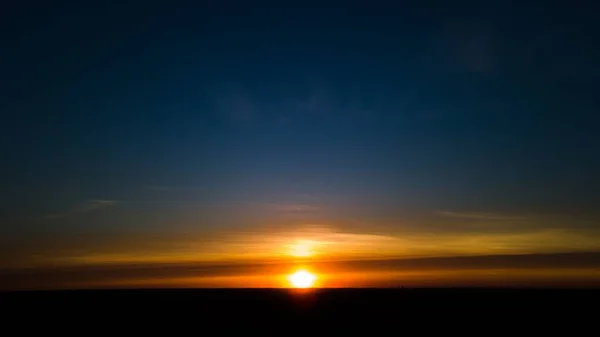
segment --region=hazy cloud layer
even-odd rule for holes
[[[5,246],[3,265],[97,265],[131,263],[167,263],[231,261],[246,262],[286,261],[298,257],[309,257],[315,261],[323,260],[424,257],[429,256],[452,256],[567,252],[600,251],[600,231],[596,229],[579,229],[534,227],[505,230],[501,228],[483,229],[464,227],[461,231],[453,230],[443,231],[417,228],[380,232],[370,231],[366,228],[351,231],[347,228],[315,223],[296,226],[258,227],[205,232],[192,230],[173,232],[90,233],[40,235],[34,239],[21,240],[22,244],[18,246]]]
[[[470,285],[477,286],[510,284],[514,286],[551,285],[553,281],[563,286],[598,286],[600,282],[600,253],[572,253],[562,254],[497,255],[407,259],[365,260],[353,260],[333,262],[314,262],[311,269],[319,271],[319,277],[329,286],[435,286]],[[184,263],[121,264],[50,268],[32,270],[14,269],[0,271],[0,290],[104,287],[191,287],[206,286],[229,287],[282,286],[281,280],[291,269],[289,263],[266,264],[262,263],[241,264],[233,263],[210,264]]]

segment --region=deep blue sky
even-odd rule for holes
[[[392,217],[400,213],[449,211],[594,214],[600,199],[600,146],[599,125],[600,33],[595,2],[530,2],[497,0],[474,2],[436,1],[339,2],[313,6],[284,2],[180,1],[79,1],[59,2],[9,1],[0,8],[3,47],[0,52],[2,177],[1,199],[3,232],[22,233],[39,230],[66,231],[84,228],[118,229],[187,225],[210,230],[243,221],[231,214],[243,214],[248,219],[263,211],[262,205],[285,204],[329,210],[325,213],[360,218]],[[68,216],[101,210],[86,218]],[[202,221],[187,221],[200,213]]]

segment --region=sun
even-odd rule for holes
[[[305,270],[299,270],[294,273],[288,276],[288,279],[293,288],[311,288],[313,285],[316,279],[315,275]]]

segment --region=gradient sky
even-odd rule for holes
[[[599,125],[600,33],[597,2],[495,1],[345,1],[337,3],[218,1],[9,1],[1,5],[0,96],[0,144],[2,153],[0,203],[0,265],[3,269],[174,263],[254,263],[302,257],[307,249],[314,261],[588,252],[600,251],[600,148]]]

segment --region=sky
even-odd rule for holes
[[[0,147],[3,159],[0,168],[0,269],[6,280],[0,287],[179,286],[279,286],[279,274],[304,264],[322,274],[322,286],[455,285],[600,284],[600,149],[597,83],[600,78],[600,28],[595,17],[599,6],[595,1],[425,1],[284,2],[280,1],[8,1],[0,5],[0,21],[3,46],[0,50]]]

